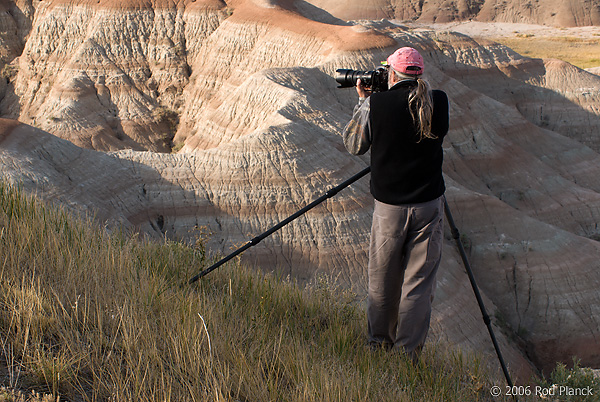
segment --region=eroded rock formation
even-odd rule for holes
[[[410,45],[422,50],[431,84],[448,92],[451,104],[451,131],[445,143],[445,167],[449,200],[490,310],[503,332],[521,340],[517,343],[500,336],[514,369],[528,375],[528,359],[547,371],[559,359],[569,363],[574,353],[587,365],[600,366],[598,298],[600,235],[600,77],[556,60],[530,60],[497,44],[446,31],[412,30],[384,21],[350,24],[303,2],[147,2],[128,3],[127,7],[83,1],[74,2],[36,2],[29,29],[7,10],[1,17],[30,33],[2,35],[2,58],[14,72],[8,79],[0,106],[5,119],[0,121],[0,165],[4,178],[74,209],[158,235],[192,240],[201,226],[210,231],[209,249],[223,254],[280,221],[367,165],[368,157],[350,157],[339,137],[357,99],[353,89],[338,90],[332,77],[336,68],[372,69],[396,47]],[[245,262],[306,279],[325,272],[363,293],[372,204],[365,178],[244,254]],[[486,329],[448,233],[436,302],[432,338],[492,353]],[[170,141],[183,147],[177,154],[155,153],[171,147]],[[24,9],[26,5],[9,3],[6,10]]]
[[[565,1],[553,0],[518,1],[492,0],[435,0],[431,1],[413,0],[379,0],[371,1],[355,0],[342,2],[331,0],[307,0],[301,2],[329,12],[329,20],[336,18],[345,20],[376,19],[382,18],[442,23],[451,21],[468,20],[545,24],[559,26],[577,26],[600,25],[600,5],[592,1],[569,0]],[[314,8],[304,5],[301,9],[308,17],[314,13]]]

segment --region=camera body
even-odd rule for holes
[[[348,69],[336,69],[336,81],[340,84],[337,88],[342,88],[355,87],[359,78],[361,81],[362,85],[374,92],[382,92],[388,90],[388,70],[383,66],[371,71],[360,71]]]

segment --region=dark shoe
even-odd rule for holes
[[[390,350],[392,349],[394,345],[390,342],[385,340],[381,341],[375,340],[370,340],[372,341],[368,341],[368,347],[373,350]]]

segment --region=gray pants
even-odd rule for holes
[[[424,344],[429,328],[436,273],[440,263],[443,239],[443,197],[429,202],[409,205],[390,205],[375,201],[372,227],[368,273],[368,334],[370,344],[380,344],[398,347],[413,358],[417,357]]]

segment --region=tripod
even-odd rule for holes
[[[213,271],[222,265],[251,247],[259,243],[264,239],[324,201],[336,195],[339,191],[352,184],[370,172],[372,168],[368,167],[337,186],[333,187],[320,197],[305,207],[293,214],[270,229],[249,241],[243,246],[211,266],[190,279],[189,283],[191,284]],[[463,246],[460,240],[460,234],[455,224],[446,198],[444,196],[444,207],[446,216],[454,239],[456,243],[480,309],[482,314],[483,320],[488,330],[495,350],[508,385],[512,388],[513,384],[503,358],[492,327],[490,318],[486,310],[480,293]]]

